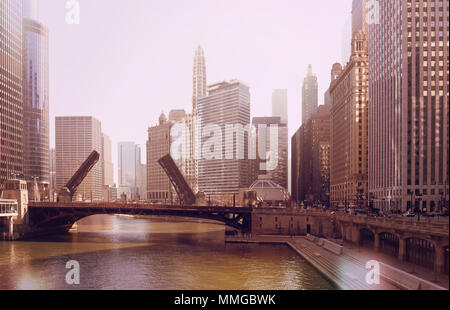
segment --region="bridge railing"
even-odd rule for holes
[[[91,209],[93,210],[98,209],[127,210],[161,210],[184,211],[218,212],[241,213],[247,213],[252,211],[252,208],[246,207],[226,207],[204,206],[194,206],[166,205],[157,204],[141,203],[104,202],[31,202],[29,204],[29,208],[57,208],[68,209],[72,208],[81,209]]]
[[[336,218],[342,221],[346,222],[351,222],[359,224],[369,224],[381,226],[389,226],[399,228],[413,228],[417,230],[430,231],[440,231],[449,232],[449,223],[448,218],[441,221],[427,219],[424,221],[419,221],[413,218],[379,218],[377,217],[359,216],[341,215]]]

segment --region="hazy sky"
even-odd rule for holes
[[[80,25],[70,25],[66,23],[66,0],[40,0],[40,19],[50,30],[50,89],[51,145],[54,146],[54,117],[66,115],[92,115],[101,121],[103,131],[111,137],[113,144],[113,160],[117,171],[117,141],[134,141],[142,146],[145,161],[145,145],[148,127],[155,124],[162,110],[167,113],[171,109],[180,108],[190,111],[192,100],[192,80],[193,58],[196,46],[200,44],[205,49],[208,84],[237,77],[251,87],[251,116],[270,116],[272,91],[277,88],[287,88],[289,92],[289,127],[290,137],[301,124],[301,84],[310,62],[319,79],[319,104],[323,104],[323,94],[330,84],[330,71],[333,63],[341,60],[342,44],[342,30],[350,15],[352,0],[163,0],[80,0]]]

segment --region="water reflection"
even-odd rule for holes
[[[332,289],[332,285],[314,269],[287,247],[267,245],[233,245],[224,243],[224,226],[218,223],[198,220],[166,218],[133,218],[121,216],[93,216],[79,222],[76,229],[65,235],[55,236],[37,241],[17,242],[0,242],[0,289],[173,289]],[[74,287],[65,284],[66,262],[73,259],[78,260],[81,268],[81,285]]]

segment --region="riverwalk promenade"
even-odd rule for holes
[[[365,248],[360,248],[350,244],[344,244],[338,240],[327,240],[311,236],[303,237],[280,236],[264,235],[248,236],[227,236],[226,243],[283,244],[288,246],[312,265],[340,289],[346,290],[448,290],[449,284],[447,276],[441,276],[437,278],[433,276],[433,272],[419,267],[397,261],[393,258],[391,258]],[[369,284],[366,280],[366,276],[371,269],[366,267],[366,263],[370,261],[376,261],[380,263],[380,284]]]

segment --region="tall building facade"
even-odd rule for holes
[[[179,167],[189,186],[190,186],[194,193],[198,193],[198,159],[197,155],[198,135],[198,118],[193,114],[186,114],[185,110],[171,110],[169,114],[169,122],[172,124],[171,139],[181,141],[177,154],[173,154],[176,158],[175,160]],[[172,126],[176,124],[176,128]]]
[[[363,206],[368,197],[368,111],[369,95],[368,91],[369,65],[367,35],[363,30],[354,35],[351,46],[352,54],[351,58],[339,76],[331,82],[330,93],[332,100],[331,123],[331,173],[330,178],[331,186],[331,202],[333,206],[356,205]]]
[[[50,124],[49,119],[49,58],[48,51],[49,47],[48,38],[48,29],[43,25],[38,22],[37,5],[36,1],[24,0],[23,40],[23,133],[24,137],[23,142],[23,157],[24,176],[28,183],[30,189],[36,177],[41,199],[46,200],[50,199],[50,155],[49,128]]]
[[[334,63],[336,64],[333,64],[331,72],[331,81],[333,81],[337,79],[341,74],[343,70],[342,65],[338,63]]]
[[[112,161],[112,144],[111,140],[109,136],[103,133],[102,134],[102,144],[103,166],[103,185],[108,185],[106,186],[112,187],[115,185],[114,178],[114,165]]]
[[[351,15],[347,15],[349,16],[346,16],[346,20],[342,27],[341,34],[341,63],[346,64],[346,63],[349,59],[351,55],[351,48],[349,43],[351,42],[352,34],[352,23],[353,23]]]
[[[207,79],[205,53],[202,47],[198,46],[195,52],[193,70],[193,86],[192,109],[192,113],[186,114],[182,121],[183,124],[187,130],[184,133],[184,142],[187,147],[184,152],[182,161],[182,171],[188,183],[194,192],[194,193],[198,192],[198,171],[199,147],[199,143],[200,139],[199,135],[198,114],[198,100],[207,95]]]
[[[129,188],[131,193],[131,197],[126,198],[134,200],[138,194],[137,177],[139,166],[141,163],[141,148],[133,142],[119,142],[118,145],[118,185]]]
[[[272,98],[272,116],[275,117],[280,117],[282,123],[284,124],[288,124],[288,90],[286,89],[278,89],[273,91]]]
[[[305,137],[305,127],[303,124],[294,134],[291,139],[291,192],[292,200],[296,202],[304,201],[305,195],[300,190],[303,186],[301,175],[305,165],[304,164],[305,161],[303,157],[304,156],[303,152],[302,154]]]
[[[199,99],[198,104],[199,123],[201,130],[201,158],[199,162],[199,190],[213,196],[220,196],[227,200],[235,194],[239,194],[239,189],[250,187],[250,164],[248,158],[248,131],[244,134],[245,128],[250,127],[250,88],[238,80],[233,80],[229,82],[221,82],[208,87],[208,96]],[[235,127],[239,138],[233,139],[233,134],[226,134],[226,124]],[[242,159],[232,152],[235,150],[242,155]]]
[[[326,205],[329,203],[330,169],[330,141],[331,105],[323,105],[318,107],[317,112],[312,115],[306,124],[302,125],[292,138],[292,197],[295,202],[302,202],[306,201],[308,204],[319,202]]]
[[[334,63],[332,67],[331,74],[331,81],[333,81],[337,79],[342,72],[343,71],[342,66],[340,63]],[[330,88],[328,88],[324,95],[324,104],[327,105],[331,105],[331,99]]]
[[[196,193],[198,192],[198,169],[199,147],[199,135],[198,116],[193,114],[187,114],[182,120],[181,122],[185,128],[183,132],[183,139],[185,147],[183,149],[181,169],[184,176],[191,189]]]
[[[272,181],[286,189],[288,185],[288,171],[287,167],[288,157],[288,136],[287,125],[282,121],[280,117],[254,117],[251,124],[254,126],[256,142],[256,159],[251,161],[251,175],[250,184],[257,180],[260,175],[265,175]],[[269,128],[276,128],[276,134]],[[272,161],[273,161],[274,165],[266,163]],[[273,148],[275,152],[271,152]]]
[[[198,114],[198,100],[203,97],[207,95],[207,83],[206,64],[204,51],[202,47],[198,46],[196,50],[194,58],[193,75],[193,114],[196,115]]]
[[[306,124],[309,119],[311,115],[317,111],[318,103],[318,83],[317,76],[313,74],[312,69],[312,65],[309,65],[307,74],[303,81],[302,94],[302,124]]]
[[[405,210],[410,209],[429,210],[438,210],[448,203],[449,149],[449,110],[448,103],[449,81],[449,0],[416,1],[412,0],[380,0],[379,5],[379,23],[369,25],[370,88],[369,137],[369,188],[371,201],[375,207],[387,210]]]
[[[151,127],[148,129],[147,152],[147,163],[146,167],[147,171],[147,199],[151,201],[168,202],[174,202],[178,197],[170,181],[162,167],[159,165],[158,160],[167,154],[171,154],[180,169],[182,165],[182,155],[178,154],[173,154],[172,149],[172,144],[174,141],[172,134],[172,129],[175,124],[180,124],[180,118],[168,119],[163,112],[159,118],[159,124]],[[181,114],[175,113],[168,114],[173,117]]]
[[[329,89],[324,93],[324,104],[327,105],[331,105],[331,98],[330,94]]]
[[[1,29],[0,42],[0,132],[1,139],[0,152],[0,182],[12,177],[12,175],[23,175],[23,91],[22,87],[23,71],[23,57],[22,53],[23,45],[23,12],[22,1],[12,0],[2,0],[0,3],[0,25]]]
[[[22,0],[23,6],[23,17],[28,19],[37,20],[38,20],[39,16],[39,7],[38,0]]]
[[[101,154],[102,152],[102,136],[101,123],[93,117],[87,116],[70,116],[66,117],[56,117],[55,124],[55,133],[56,180],[56,190],[61,189],[69,180],[91,153],[94,150]],[[103,176],[101,163],[97,163],[92,169],[80,185],[75,195],[75,199],[80,200],[87,200],[100,201],[102,198],[102,174]]]
[[[55,150],[53,147],[50,151],[50,201],[54,201],[55,195],[56,191],[57,193],[56,184],[56,159]]]
[[[329,205],[330,195],[330,176],[331,128],[331,105],[323,105],[318,107],[317,112],[312,115],[308,126],[310,127],[312,146],[312,193],[314,201],[327,205]]]
[[[147,168],[146,164],[140,163],[138,164],[137,175],[137,189],[138,195],[137,199],[142,200],[146,200],[147,196]]]
[[[353,0],[352,5],[352,37],[361,31],[367,33],[368,29],[368,22],[375,21],[376,16],[369,17],[368,15],[369,9],[376,10],[376,7],[373,7],[373,1],[369,0]],[[378,14],[375,11],[371,14]],[[372,8],[368,7],[372,5]]]

